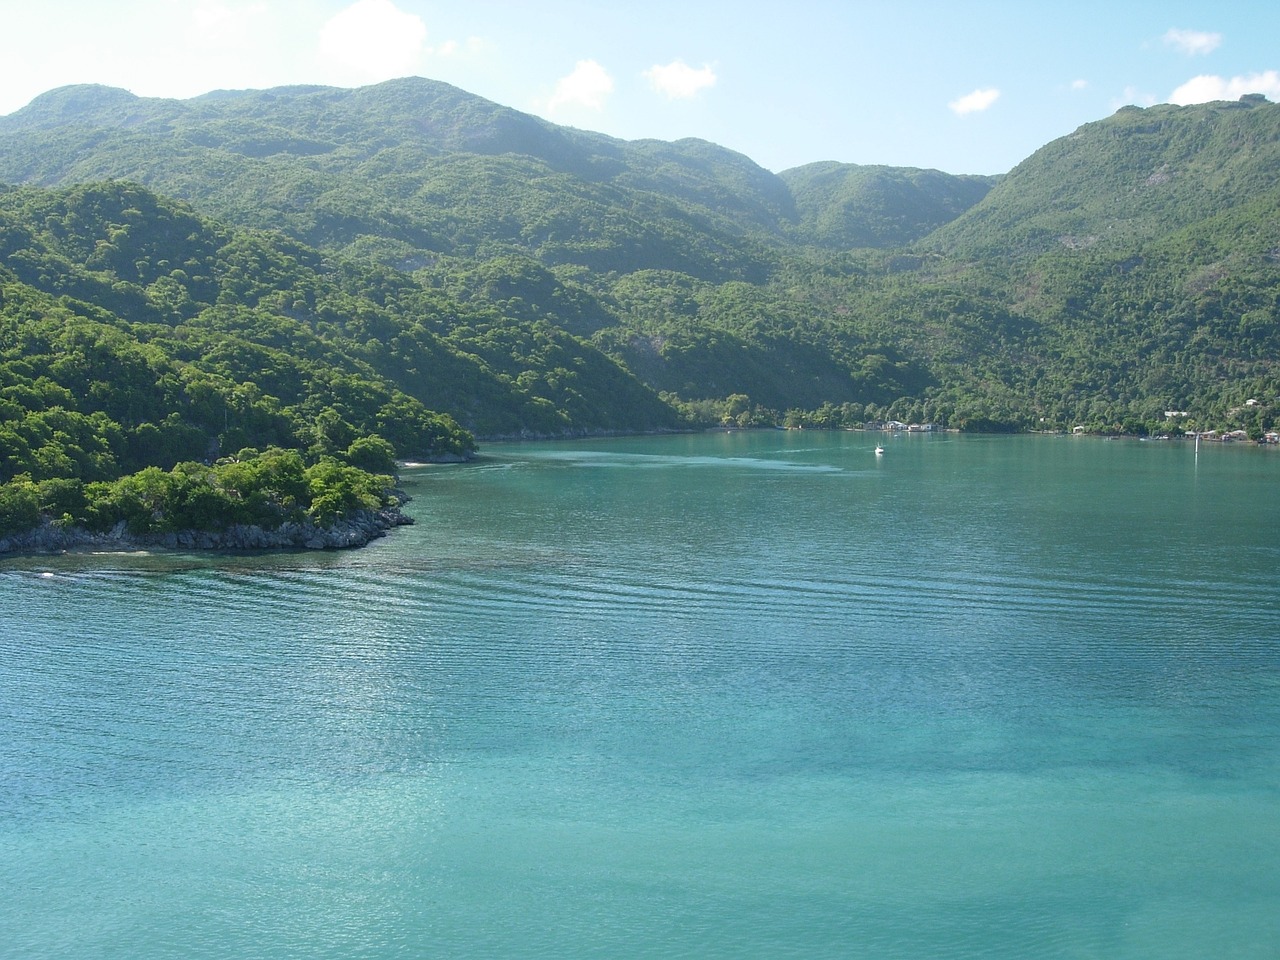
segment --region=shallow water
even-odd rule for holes
[[[491,447],[479,464],[411,470],[416,523],[359,552],[251,557],[170,554],[17,558],[0,561],[0,941],[0,956],[118,957],[1272,957],[1280,936],[1280,525],[1276,512],[1277,451],[1063,438],[897,437],[875,458],[876,435],[763,432]]]

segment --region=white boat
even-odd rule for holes
[[[883,447],[879,445],[877,445],[874,452],[876,456],[882,456],[885,451]]]

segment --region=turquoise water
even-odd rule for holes
[[[1274,958],[1280,938],[1280,458],[1272,449],[1056,438],[898,437],[876,458],[874,435],[764,432],[491,447],[477,464],[411,470],[416,523],[359,552],[249,557],[186,554],[0,559],[0,957],[459,957]]]

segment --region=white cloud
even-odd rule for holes
[[[1169,97],[1169,102],[1180,105],[1184,105],[1221,100],[1236,100],[1244,94],[1260,93],[1272,100],[1280,100],[1280,71],[1269,70],[1264,72],[1229,78],[1211,75],[1202,75],[1195,77],[1178,87]]]
[[[1085,90],[1089,85],[1088,81],[1083,79],[1078,79],[1072,82],[1071,87],[1072,90]]]
[[[320,51],[322,56],[356,72],[366,79],[397,77],[412,72],[418,58],[424,51],[427,29],[420,17],[400,10],[391,0],[359,0],[324,23],[320,33]]]
[[[1220,45],[1223,38],[1221,34],[1179,29],[1174,28],[1167,31],[1162,38],[1165,44],[1172,47],[1189,56],[1202,55],[1210,53]]]
[[[1000,91],[995,88],[985,88],[976,90],[949,103],[948,107],[955,113],[962,116],[972,113],[985,111],[993,105],[1000,95]]]
[[[716,74],[708,64],[699,69],[694,69],[679,59],[665,65],[655,65],[643,73],[653,89],[663,94],[669,99],[688,99],[697,95],[701,90],[713,86],[717,80]]]
[[[573,72],[559,80],[546,108],[549,113],[565,106],[580,106],[599,111],[603,109],[605,101],[614,90],[614,81],[607,71],[595,60],[578,61]]]

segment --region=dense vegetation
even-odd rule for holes
[[[329,461],[380,474],[394,473],[395,459],[463,459],[475,452],[474,436],[452,417],[424,405],[448,406],[471,425],[492,433],[554,434],[572,428],[628,430],[675,423],[675,414],[658,397],[598,351],[543,318],[519,325],[505,323],[491,305],[465,306],[382,266],[334,261],[279,234],[220,227],[135,185],[115,182],[57,190],[11,189],[0,196],[0,483],[16,484],[23,507],[0,512],[0,535],[28,516],[34,485],[70,481],[95,499],[110,498],[106,484],[149,468],[169,471],[181,464],[185,480],[210,476],[189,466],[272,446],[300,452],[311,470]],[[95,516],[78,508],[69,512],[79,521]],[[235,511],[223,510],[225,523],[237,522]],[[307,510],[312,500],[289,496]]]
[[[819,162],[774,176],[740,155],[700,140],[626,142],[553,125],[429,80],[403,80],[352,91],[313,87],[213,94],[187,101],[147,100],[101,86],[53,90],[0,125],[0,210],[0,483],[8,483],[0,524],[27,522],[33,501],[42,515],[100,524],[124,495],[113,487],[144,472],[151,489],[194,490],[230,518],[248,501],[220,473],[241,450],[289,451],[307,472],[339,466],[385,476],[399,459],[469,457],[479,438],[660,430],[714,423],[848,426],[887,418],[979,430],[1068,429],[1175,431],[1191,427],[1274,428],[1280,402],[1275,366],[1280,342],[1280,108],[1259,97],[1192,107],[1128,108],[1048,145],[1001,178]],[[307,512],[312,501],[279,490],[266,499]]]
[[[211,465],[185,461],[166,471],[154,466],[114,480],[84,482],[78,477],[51,478],[37,481],[25,474],[0,487],[0,535],[32,529],[45,517],[62,527],[78,526],[101,533],[123,523],[134,535],[195,531],[218,531],[237,524],[274,529],[287,522],[331,523],[356,511],[376,511],[397,504],[392,477],[326,456],[308,466],[300,452],[275,448],[262,452],[247,450]],[[373,444],[373,453],[381,455],[388,452]],[[393,472],[394,461],[382,464]]]

